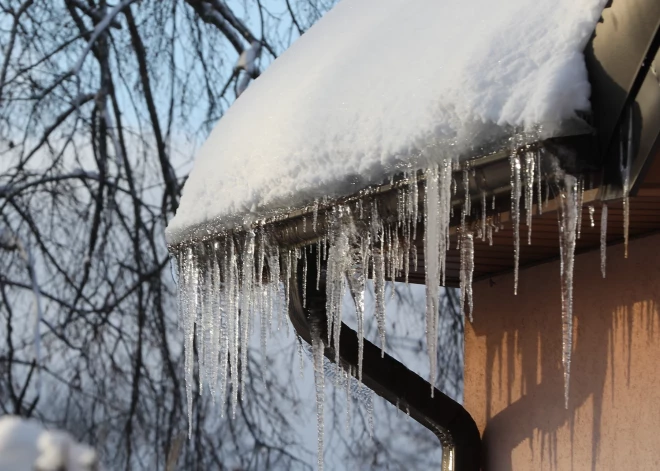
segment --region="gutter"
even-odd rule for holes
[[[632,195],[636,194],[647,170],[654,157],[660,150],[660,56],[658,52],[660,45],[660,0],[611,0],[602,13],[601,19],[584,51],[589,80],[592,87],[591,99],[593,124],[596,130],[598,160],[604,169],[604,179],[601,198],[606,201],[624,196],[620,165],[622,144],[627,149],[628,136],[632,137],[630,188]]]

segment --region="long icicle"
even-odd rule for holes
[[[241,303],[240,317],[241,323],[241,370],[240,375],[241,401],[245,401],[245,382],[247,373],[248,349],[250,330],[250,326],[253,296],[253,284],[255,276],[254,272],[255,252],[255,232],[250,230],[246,233],[242,257]]]
[[[318,456],[317,461],[318,471],[323,471],[324,463],[323,455],[324,445],[324,401],[325,397],[324,388],[325,384],[324,361],[324,350],[325,346],[323,342],[318,323],[312,323],[311,330],[315,388],[317,416],[317,436]]]
[[[385,341],[385,271],[384,244],[385,234],[375,201],[372,207],[372,241],[373,245],[372,252],[372,268],[375,297],[375,315],[377,322],[377,328],[381,344],[381,355],[384,355]],[[377,238],[379,242],[379,246],[375,246]]]
[[[460,268],[460,289],[461,293],[460,300],[462,313],[464,317],[468,317],[471,323],[473,320],[473,303],[472,286],[474,267],[474,238],[473,234],[469,232],[461,233]]]
[[[369,235],[367,234],[362,241],[354,240],[351,252],[352,258],[347,277],[350,291],[356,307],[358,350],[358,362],[357,369],[358,381],[362,381],[363,340],[364,342],[364,311],[365,305],[366,267],[368,267],[367,255],[369,240]]]
[[[603,203],[601,211],[600,234],[600,259],[601,273],[603,278],[607,277],[606,276],[606,270],[607,248],[607,231],[608,211],[608,207],[606,203]]]
[[[558,214],[559,222],[561,288],[562,316],[562,363],[564,371],[564,389],[565,407],[568,408],[573,329],[573,286],[574,258],[579,207],[578,202],[579,183],[576,178],[570,175],[565,175],[563,180],[560,184],[559,204],[560,210]]]
[[[180,297],[181,315],[184,333],[185,378],[187,401],[188,423],[188,434],[190,439],[192,434],[192,413],[193,399],[192,395],[193,381],[194,353],[193,345],[194,339],[194,318],[196,306],[193,296],[194,291],[195,265],[193,249],[189,247],[185,251],[185,262],[179,265],[181,271],[179,278],[181,284],[180,293]]]
[[[528,240],[528,245],[531,245],[532,241],[532,227],[533,205],[534,190],[535,168],[535,156],[531,151],[525,152],[525,197],[524,202],[526,214],[526,221]]]
[[[439,267],[441,239],[446,239],[440,223],[440,201],[438,167],[433,167],[426,171],[425,218],[425,234],[424,238],[425,248],[426,301],[426,326],[427,346],[430,365],[430,380],[431,392],[433,396],[436,377],[436,345],[437,331],[436,320],[438,315],[439,303],[440,267]]]
[[[514,295],[517,295],[519,272],[520,242],[520,210],[521,188],[521,164],[520,159],[515,150],[510,157],[511,175],[511,216],[514,245]]]
[[[628,121],[628,126],[627,145],[624,152],[623,143],[621,146],[621,168],[623,192],[623,209],[624,253],[624,258],[628,258],[629,232],[630,208],[630,200],[629,196],[630,190],[630,174],[633,149],[633,113],[628,109],[629,120]],[[624,154],[625,156],[625,164],[624,161]]]

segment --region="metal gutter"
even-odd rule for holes
[[[622,197],[620,162],[620,145],[627,140],[628,129],[632,123],[634,154],[632,158],[631,179],[633,193],[637,191],[645,170],[658,149],[658,133],[660,129],[660,83],[658,79],[658,48],[660,44],[660,0],[612,0],[603,11],[602,17],[585,49],[586,64],[592,89],[591,99],[593,124],[596,129],[596,139],[601,165],[604,169],[603,201]]]

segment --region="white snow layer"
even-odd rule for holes
[[[36,420],[26,420],[16,416],[5,416],[0,418],[0,471],[29,471],[33,470],[46,471],[87,471],[98,470],[98,461],[96,452],[88,446],[78,443],[66,432],[44,429]]]
[[[447,157],[468,158],[495,138],[511,134],[512,128],[536,132],[539,138],[559,134],[561,124],[576,117],[575,110],[588,111],[590,88],[582,52],[607,0],[468,0],[343,0],[269,67],[229,109],[198,154],[192,173],[186,183],[178,212],[168,227],[168,241],[174,244],[212,228],[216,230],[255,221],[278,210],[310,204],[315,198],[347,195],[375,183],[405,167],[422,168]]]

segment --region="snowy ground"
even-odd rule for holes
[[[27,420],[14,416],[2,416],[0,420],[0,471],[88,471],[97,470],[97,456],[95,451],[91,448],[74,440],[68,433],[55,430],[47,430],[34,420]]]

